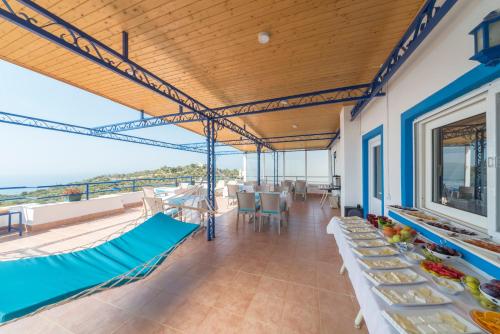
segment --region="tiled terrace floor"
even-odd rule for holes
[[[339,275],[341,261],[333,237],[325,234],[325,226],[336,211],[326,207],[320,208],[319,199],[312,197],[307,202],[295,201],[291,211],[288,229],[278,236],[275,223],[260,233],[254,232],[251,224],[241,224],[236,231],[234,210],[218,218],[216,240],[208,243],[202,234],[190,239],[153,274],[145,280],[62,305],[28,318],[0,327],[0,333],[248,333],[365,333],[366,329],[357,330],[352,327],[358,307],[347,278]],[[132,210],[123,215],[57,229],[22,239],[0,242],[0,252],[14,253],[12,244],[25,249],[22,253],[50,252],[58,245],[75,244],[76,240],[86,242],[97,239],[119,222],[138,216],[139,210]],[[98,232],[90,232],[99,228],[103,229]],[[29,252],[29,246],[37,248]]]

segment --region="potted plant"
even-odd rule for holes
[[[82,196],[81,190],[77,188],[66,188],[63,193],[65,195],[67,195],[67,199],[69,202],[73,202],[80,201]]]

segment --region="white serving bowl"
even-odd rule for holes
[[[498,306],[500,306],[500,300],[498,298],[494,298],[494,297],[486,293],[481,287],[481,284],[479,287],[480,292],[489,300],[489,301]]]
[[[433,251],[426,247],[427,251],[428,251],[433,255],[442,260],[448,260],[453,261],[460,258],[462,254],[458,253],[458,255],[447,255],[434,251]]]

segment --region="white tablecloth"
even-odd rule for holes
[[[408,309],[408,307],[390,307],[372,292],[371,287],[374,285],[366,279],[362,272],[364,268],[359,263],[356,259],[357,256],[352,252],[351,247],[340,227],[338,217],[333,217],[327,227],[327,233],[334,235],[341,255],[363,315],[365,323],[370,334],[394,334],[398,333],[383,317],[381,311],[387,309],[397,310],[398,309]],[[468,315],[471,309],[480,309],[476,301],[470,296],[468,292],[464,292],[455,297],[450,297],[454,302],[452,304],[440,307],[451,309],[473,324],[473,322]],[[476,273],[471,272],[471,269],[459,264],[453,266],[467,274],[472,274],[478,277]],[[421,270],[418,265],[413,265],[411,269],[430,280],[430,275]],[[435,289],[433,283],[429,281],[428,284]],[[428,307],[412,307],[412,309],[427,308]]]

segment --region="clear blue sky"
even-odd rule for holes
[[[0,167],[0,186],[25,185],[35,185],[75,181],[85,177],[121,172],[128,172],[165,166],[175,166],[198,162],[205,163],[207,157],[202,154],[166,149],[105,139],[82,136],[0,123],[1,162]],[[140,118],[139,112],[74,87],[17,66],[0,60],[0,111],[26,115],[90,127]],[[127,132],[128,134],[177,143],[186,143],[204,141],[203,137],[176,126],[163,126]],[[220,157],[217,161],[217,168],[242,168],[242,155]]]

